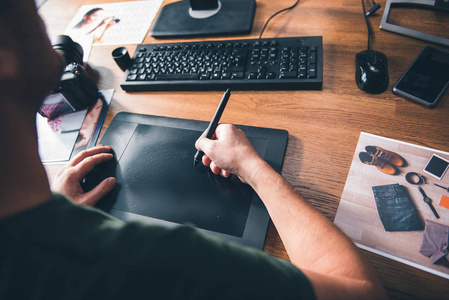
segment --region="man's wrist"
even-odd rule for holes
[[[261,175],[265,174],[268,170],[272,169],[270,165],[267,163],[259,156],[258,156],[253,159],[249,160],[246,160],[244,166],[243,165],[242,175],[241,177],[249,184],[253,187],[257,184],[258,180],[262,177]]]

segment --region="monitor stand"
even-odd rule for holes
[[[396,25],[388,22],[388,20],[391,8],[394,5],[401,5],[422,6],[431,8],[439,10],[449,11],[449,4],[448,0],[387,0],[380,26],[381,29],[400,34],[425,41],[449,47],[449,39],[431,34]],[[443,27],[443,23],[440,25]]]
[[[256,4],[254,0],[185,0],[165,5],[161,10],[149,34],[156,38],[189,37],[221,35],[248,34],[251,30]]]

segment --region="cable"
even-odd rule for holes
[[[365,0],[361,0],[362,2],[363,9],[364,15],[365,20],[368,32],[368,39],[367,46],[367,50],[370,51],[370,44],[371,34],[371,30],[367,15],[366,16]]]
[[[297,0],[291,7],[285,8],[277,12],[270,17],[265,24],[259,36],[259,39],[261,39],[263,33],[270,20],[276,16],[277,15],[285,11],[293,9],[300,1],[301,0]]]
[[[369,9],[369,11],[364,14],[367,16],[369,16],[373,14],[379,9],[381,8],[381,5],[377,3],[374,2],[374,0],[372,0],[372,5],[373,5],[371,9]]]

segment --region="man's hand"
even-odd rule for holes
[[[100,145],[81,152],[63,168],[58,173],[55,177],[51,185],[53,191],[66,195],[78,204],[92,206],[113,189],[116,183],[116,179],[112,177],[107,178],[89,192],[85,193],[81,186],[81,180],[97,165],[112,159],[113,155],[109,146],[102,146]]]
[[[232,173],[238,176],[243,182],[247,182],[247,178],[250,174],[251,168],[251,163],[257,161],[262,161],[262,160],[249,141],[243,131],[230,124],[219,124],[216,130],[212,140],[204,138],[204,133],[197,141],[195,145],[197,149],[205,153],[202,160],[203,164],[210,167],[213,173],[228,177]]]

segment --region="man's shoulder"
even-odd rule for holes
[[[181,225],[169,228],[138,222],[125,223],[95,209],[81,207],[60,196],[55,196],[51,203],[25,215],[14,224],[16,228],[12,232],[11,240],[14,245],[10,248],[8,263],[13,273],[20,274],[29,273],[31,282],[37,273],[61,273],[67,282],[76,282],[78,278],[89,277],[83,286],[98,286],[91,293],[106,292],[110,299],[136,296],[151,295],[157,298],[173,293],[186,296],[185,292],[204,293],[206,286],[209,291],[226,290],[226,294],[235,296],[248,295],[256,295],[267,298],[289,294],[310,294],[311,289],[310,284],[303,274],[288,262],[274,258],[267,254],[257,250],[226,242],[215,237],[208,236],[191,227]],[[55,289],[60,293],[64,293],[64,289]],[[107,289],[100,291],[101,286],[107,286]],[[31,277],[32,270],[38,272]],[[282,292],[274,292],[280,288]]]
[[[112,252],[124,243],[129,246],[133,243],[146,244],[151,244],[152,235],[156,238],[165,233],[166,229],[142,223],[126,223],[107,214],[95,208],[80,206],[63,196],[55,193],[50,200],[43,204],[23,212],[0,222],[0,231],[4,239],[11,239],[11,243],[33,246],[40,245],[50,251],[64,251],[64,247],[72,249],[71,253],[77,250],[82,253],[84,249],[90,249],[89,253],[98,255],[102,253]]]

